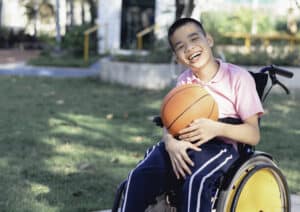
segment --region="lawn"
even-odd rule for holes
[[[162,97],[166,94],[167,90],[159,91],[148,91],[107,84],[91,78],[85,79],[60,79],[9,77],[0,76],[0,82],[2,94],[0,98],[1,109],[0,114],[0,186],[1,190],[0,201],[1,210],[9,212],[52,212],[57,211],[62,212],[93,211],[111,207],[116,187],[126,176],[128,172],[143,157],[144,149],[160,140],[161,130],[153,125],[150,120],[152,116],[158,114]],[[291,96],[286,96],[281,93],[272,95],[266,105],[267,113],[262,122],[262,141],[257,148],[268,152],[272,154],[287,177],[292,193],[300,193],[300,144],[297,139],[300,135],[300,124],[299,120],[300,96],[299,92],[293,92]]]

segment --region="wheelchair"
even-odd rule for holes
[[[217,188],[214,196],[212,200],[212,212],[290,212],[291,209],[290,196],[286,179],[274,161],[271,155],[267,153],[254,150],[253,146],[239,144],[238,149],[240,156],[238,160],[232,165],[227,173],[217,183]],[[273,65],[264,67],[257,73],[250,72],[255,80],[257,93],[263,103],[274,85],[278,85],[282,88],[289,94],[288,88],[277,79],[277,75],[289,78],[293,78],[293,73]],[[176,212],[176,190],[170,190],[158,197],[156,203],[148,207],[145,212]],[[119,185],[116,193],[114,203],[112,208],[112,212],[118,212],[119,208],[122,204],[122,200],[126,186],[126,180]],[[155,124],[162,127],[162,123],[160,117],[154,117]],[[235,119],[228,122],[234,124],[240,124],[241,122]],[[269,89],[265,92],[269,78],[271,82]]]

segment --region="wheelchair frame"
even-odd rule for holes
[[[287,182],[284,176],[273,160],[272,156],[264,152],[254,151],[254,147],[247,145],[239,145],[238,148],[239,149],[240,157],[231,167],[227,174],[221,179],[213,201],[213,211],[220,212],[263,212],[268,211],[277,212],[290,212],[291,209],[290,198]],[[258,73],[250,72],[254,78],[256,83],[256,88],[260,98],[263,103],[274,85],[279,85],[289,94],[288,88],[277,79],[277,75],[289,78],[293,78],[293,73],[278,67],[274,65],[270,65],[262,68]],[[122,201],[123,192],[125,189],[127,181],[125,179],[119,186],[115,196],[112,212],[117,212]],[[169,206],[162,211],[171,212],[176,211],[176,208],[171,206],[177,205],[172,200],[177,198],[172,198],[171,192],[165,195],[166,199],[159,199]],[[271,209],[265,202],[270,203],[271,200],[276,203],[278,208],[274,211],[274,208]],[[155,117],[153,121],[157,125],[163,127],[160,117]],[[261,183],[260,194],[253,190],[255,184]],[[271,86],[265,94],[264,91],[269,77],[271,81]],[[265,190],[274,193],[274,196],[266,195]],[[152,210],[148,208],[146,212],[158,212],[158,210]],[[264,184],[265,184],[272,188],[265,188]],[[240,124],[238,122],[233,124]]]

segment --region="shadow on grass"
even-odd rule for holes
[[[266,115],[262,118],[261,139],[260,143],[256,149],[265,151],[271,154],[278,165],[283,172],[288,182],[291,193],[300,193],[300,171],[300,165],[298,161],[300,160],[300,122],[298,121],[300,118],[300,89],[292,90],[292,94],[288,96],[282,93],[273,93],[267,101],[265,106],[266,110]]]
[[[40,211],[52,212],[57,211],[69,212],[84,211],[93,211],[111,207],[114,192],[117,186],[126,176],[131,168],[141,159],[146,148],[159,140],[162,131],[151,123],[148,117],[159,114],[159,105],[162,98],[167,91],[149,91],[133,89],[101,83],[95,79],[64,79],[1,77],[0,83],[3,94],[0,98],[1,109],[0,114],[0,185],[2,193],[0,197],[0,208],[5,211],[31,212]],[[300,184],[300,171],[299,135],[300,131],[299,118],[300,96],[298,90],[291,97],[280,94],[274,94],[269,98],[266,107],[269,111],[262,120],[262,140],[257,149],[271,153],[285,173],[293,192],[299,192]]]
[[[138,90],[125,87],[104,84],[94,79],[64,79],[56,80],[44,78],[0,77],[0,84],[4,94],[0,98],[0,102],[3,107],[1,111],[0,164],[0,186],[3,190],[0,200],[0,208],[6,211],[92,211],[110,207],[116,187],[126,176],[129,170],[135,166],[136,162],[142,158],[144,150],[149,146],[157,142],[160,136],[160,130],[151,123],[149,117],[158,114],[160,101],[165,92]]]

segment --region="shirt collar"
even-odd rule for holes
[[[211,84],[216,83],[223,79],[224,76],[228,68],[228,64],[226,63],[225,63],[219,59],[217,59],[217,61],[219,64],[219,68],[216,74],[210,81],[205,83],[205,82],[202,81],[194,75],[192,71],[190,69],[190,76],[192,80],[193,83],[199,83],[203,85]]]

